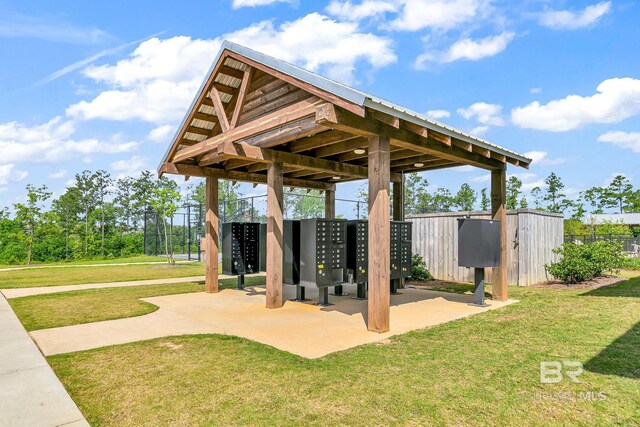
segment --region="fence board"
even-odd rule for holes
[[[563,215],[527,209],[520,209],[507,211],[508,267],[508,284],[529,286],[546,281],[544,265],[557,259],[552,250],[563,243]],[[422,214],[411,215],[406,218],[413,222],[413,251],[424,257],[428,268],[435,278],[443,280],[467,282],[473,280],[473,269],[458,266],[457,256],[457,219],[468,215],[474,218],[490,218],[490,212],[456,212],[452,213]],[[486,279],[490,283],[492,276],[492,269],[487,269]]]

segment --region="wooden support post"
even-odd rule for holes
[[[368,263],[369,271],[368,326],[369,330],[381,333],[389,331],[390,327],[389,315],[390,311],[390,213],[389,205],[390,163],[390,141],[388,137],[376,136],[369,139],[369,160],[368,177],[369,181],[368,198],[369,215],[368,236]]]
[[[508,299],[507,282],[508,275],[507,242],[507,226],[506,203],[506,165],[503,168],[491,171],[491,199],[492,219],[500,221],[500,239],[501,243],[500,266],[494,267],[492,271],[492,295],[494,300],[500,301],[504,301]]]
[[[218,279],[219,231],[218,200],[218,178],[206,177],[206,204],[205,227],[205,236],[204,240],[206,273],[205,278],[205,292],[210,293],[217,293],[219,289]]]
[[[266,308],[280,308],[283,304],[282,285],[283,275],[283,164],[280,162],[273,162],[268,164],[267,175],[267,242],[266,249],[267,253],[266,268]]]
[[[325,190],[325,218],[331,218],[331,219],[335,218],[335,191],[331,190],[327,190],[326,192]]]

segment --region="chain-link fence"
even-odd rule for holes
[[[640,237],[636,237],[631,235],[605,234],[601,235],[595,234],[584,234],[580,235],[572,234],[566,234],[564,239],[565,243],[588,244],[599,241],[616,242],[622,244],[623,250],[631,255],[636,257],[640,256]]]
[[[144,253],[148,255],[166,255],[167,246],[172,246],[175,259],[200,260],[201,255],[199,247],[201,238],[204,234],[205,210],[204,205],[197,203],[183,205],[173,217],[164,219],[154,211],[145,211],[143,224],[144,234]],[[267,208],[266,195],[258,195],[227,200],[219,202],[219,218],[220,224],[230,222],[266,222],[266,212]],[[293,193],[284,193],[284,219],[300,219],[320,217],[324,217],[324,196]],[[367,217],[367,203],[362,201],[345,199],[336,199],[336,212],[349,212],[349,216],[359,219]]]

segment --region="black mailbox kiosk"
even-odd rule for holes
[[[233,222],[222,224],[222,262],[223,274],[238,276],[238,289],[243,289],[244,285],[244,275],[259,272],[259,223],[249,223]]]
[[[347,224],[347,268],[353,272],[353,280],[357,285],[357,299],[366,299],[365,284],[368,280],[368,222],[364,220],[349,220]],[[411,222],[401,221],[391,221],[390,228],[390,266],[391,292],[396,295],[399,279],[411,277],[411,260],[412,254],[411,245],[412,239]]]
[[[474,305],[481,306],[487,306],[484,302],[484,268],[489,267],[500,266],[500,221],[495,220],[481,219],[460,218],[458,221],[458,266],[474,268],[475,296],[475,301]]]
[[[283,220],[283,283],[297,286],[296,297],[295,301],[305,301],[305,296],[304,288],[300,286],[300,220]],[[264,223],[260,225],[260,271],[266,272],[266,238],[267,224]]]
[[[343,278],[346,267],[346,219],[305,219],[300,221],[300,284],[305,287],[317,287],[319,291],[319,305],[328,305],[328,287],[340,285],[344,282]]]

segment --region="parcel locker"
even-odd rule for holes
[[[283,220],[283,283],[296,285],[300,283],[300,220]],[[260,253],[259,257],[260,271],[266,272],[266,244],[267,224],[263,222],[260,226]]]
[[[233,222],[222,224],[222,260],[223,274],[232,275],[242,275],[256,273],[259,269],[259,223],[247,223]]]
[[[353,272],[353,279],[354,283],[363,283],[368,281],[367,277],[368,263],[368,222],[365,220],[351,220],[347,222],[347,268]]]
[[[390,277],[392,280],[411,277],[411,263],[412,253],[411,249],[412,237],[411,222],[403,221],[391,221],[390,228],[391,232],[390,251]]]
[[[344,271],[346,267],[346,219],[306,219],[300,221],[300,285],[321,288],[342,284]]]

